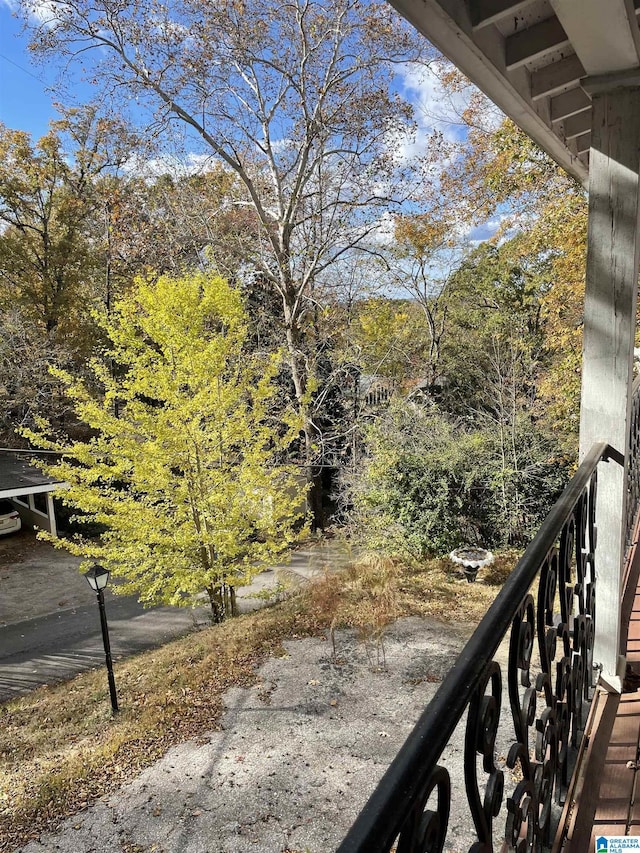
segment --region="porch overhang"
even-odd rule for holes
[[[634,73],[640,66],[640,31],[637,20],[640,0],[466,0],[388,0],[391,4],[468,77],[524,131],[570,174],[586,187],[588,177],[592,119],[591,96],[603,82],[609,89],[613,81],[622,86],[639,84],[640,78]]]
[[[68,483],[54,479],[46,474],[38,466],[38,458],[47,453],[8,449],[1,449],[0,454],[0,498],[8,499],[19,508],[23,523],[49,531],[52,535],[57,536],[57,524],[53,496],[54,491],[70,488]],[[38,495],[44,495],[44,503],[38,506],[34,498]]]
[[[68,483],[56,480],[45,474],[37,465],[37,454],[12,450],[8,452],[0,452],[0,498],[10,498],[42,493],[46,493],[69,487]]]

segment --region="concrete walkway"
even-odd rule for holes
[[[333,662],[330,642],[318,638],[286,642],[287,657],[270,659],[260,668],[258,684],[248,689],[233,688],[225,696],[226,709],[221,730],[174,748],[132,782],[65,822],[59,831],[21,848],[22,853],[249,853],[327,853],[335,849],[457,655],[469,632],[464,626],[444,625],[436,621],[409,618],[392,625],[385,640],[387,671],[376,670],[352,632],[337,632],[338,663]],[[470,817],[463,803],[455,812],[450,825],[451,851],[467,851],[473,839]],[[454,789],[464,791],[462,772],[462,744],[459,737],[447,750]]]

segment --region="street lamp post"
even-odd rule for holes
[[[109,580],[110,571],[95,563],[84,575],[92,589],[96,592],[98,602],[105,655],[108,675],[108,679],[112,710],[114,714],[119,710],[114,677],[105,607],[104,602],[104,590]]]

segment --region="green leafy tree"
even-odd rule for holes
[[[133,291],[115,302],[110,318],[101,320],[111,345],[105,356],[90,363],[97,394],[64,371],[55,371],[66,388],[79,419],[91,429],[92,437],[85,441],[59,441],[47,437],[47,424],[27,435],[35,444],[63,452],[62,460],[48,472],[72,485],[63,499],[104,531],[95,540],[79,535],[61,540],[59,545],[84,558],[83,567],[96,559],[124,579],[122,592],[136,592],[144,603],[189,604],[197,593],[207,592],[215,620],[221,620],[233,610],[235,587],[248,583],[262,565],[280,555],[293,542],[304,494],[296,469],[282,461],[292,440],[299,434],[299,419],[275,406],[275,378],[281,356],[262,357],[247,351],[248,325],[239,293],[219,277],[196,274],[175,278],[164,276],[151,283],[139,279]]]
[[[510,429],[506,446],[505,432],[486,420],[475,422],[451,416],[433,404],[421,405],[399,398],[383,416],[369,426],[365,433],[366,453],[355,470],[345,476],[348,498],[352,508],[351,519],[355,536],[377,550],[419,558],[443,554],[462,544],[479,544],[490,547],[522,544],[532,536],[566,482],[566,463],[558,456],[551,440],[538,432],[529,419],[519,412],[516,422]]]
[[[543,350],[544,324],[542,316],[542,301],[550,286],[551,271],[547,260],[536,253],[526,251],[527,240],[524,234],[498,246],[485,242],[471,253],[449,279],[445,289],[449,318],[449,332],[443,342],[441,368],[447,379],[442,401],[446,409],[466,414],[494,409],[496,395],[492,377],[505,388],[500,376],[508,373],[520,397],[528,396],[528,404],[534,401],[538,376],[543,367]]]
[[[368,546],[391,553],[404,554],[418,559],[447,552],[463,543],[485,538],[484,519],[488,518],[487,503],[492,499],[488,487],[490,474],[486,466],[487,434],[480,431],[468,431],[461,422],[449,419],[434,405],[425,407],[400,399],[392,405],[388,412],[369,427],[364,436],[368,452],[347,484],[356,536],[365,540]]]
[[[548,420],[540,388],[554,360],[546,345],[547,321],[544,304],[553,280],[552,259],[530,244],[527,234],[521,234],[499,245],[485,244],[472,253],[451,280],[450,334],[445,342],[443,360],[447,375],[440,398],[441,405],[450,413],[464,418],[477,429],[485,430],[491,439],[487,454],[487,464],[495,497],[494,526],[508,544],[522,544],[534,531],[542,509],[548,507],[567,477],[567,435]]]
[[[549,290],[553,260],[530,248],[524,234],[498,245],[486,244],[473,251],[449,281],[440,298],[447,309],[448,334],[442,339],[439,385],[411,391],[408,400],[400,400],[365,433],[366,458],[354,470],[351,497],[360,529],[374,531],[380,544],[407,549],[418,555],[441,553],[464,541],[493,546],[522,544],[530,538],[566,481],[567,456],[563,449],[564,436],[546,423],[538,388],[550,358],[544,344],[544,300]]]

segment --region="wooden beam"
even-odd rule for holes
[[[608,751],[610,739],[621,697],[596,688],[591,705],[584,733],[580,745],[579,752],[566,795],[564,806],[550,853],[584,853],[591,850],[589,844],[596,811],[598,805],[599,779],[603,771],[604,761]]]
[[[554,16],[506,38],[505,49],[505,62],[507,69],[512,70],[569,45],[570,40],[557,17]]]
[[[593,94],[610,91],[616,88],[622,88],[629,87],[634,88],[640,86],[640,68],[634,69],[602,75],[588,76],[581,80],[581,85],[587,93]]]
[[[551,118],[552,122],[560,121],[591,107],[591,100],[587,94],[580,88],[576,88],[555,97],[550,100]]]
[[[559,94],[566,88],[579,82],[581,78],[585,76],[584,68],[578,57],[574,54],[531,73],[531,97],[534,102],[543,97]]]
[[[576,149],[579,154],[586,152],[588,152],[591,146],[591,132],[587,132],[576,137]]]
[[[587,74],[594,75],[637,67],[639,63],[639,56],[631,26],[638,28],[633,15],[627,7],[625,0],[568,0],[549,0],[560,22],[570,37],[573,48],[585,67]]]
[[[470,9],[471,17],[474,29],[480,29],[491,24],[495,23],[503,18],[515,15],[530,4],[531,0],[477,0],[470,3]]]
[[[580,438],[580,457],[584,457],[595,441],[606,441],[628,458],[627,448],[630,418],[640,245],[639,233],[640,215],[640,88],[627,88],[594,95],[592,141],[590,152],[589,215],[585,301]],[[598,578],[595,661],[603,666],[602,677],[609,690],[620,690],[624,661],[620,659],[620,622],[626,513],[626,470],[611,462],[600,466],[598,474],[598,535],[595,559]]]
[[[572,139],[591,130],[591,110],[587,110],[565,119],[563,127],[564,131],[564,137],[567,139]]]

